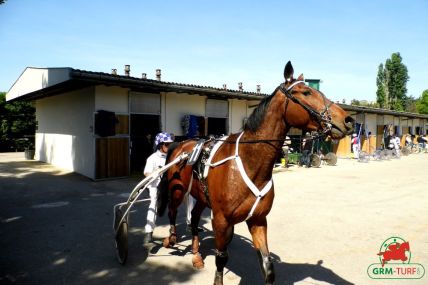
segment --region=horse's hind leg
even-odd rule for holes
[[[269,252],[267,242],[267,225],[266,218],[265,217],[255,220],[251,220],[247,221],[248,227],[253,239],[253,244],[257,251],[258,256],[261,269],[264,275],[265,279],[265,284],[273,284],[275,279],[274,267],[269,255]]]
[[[212,222],[215,235],[216,253],[215,261],[216,263],[216,270],[214,282],[214,285],[223,285],[223,270],[227,263],[228,259],[227,245],[229,244],[233,236],[233,225],[229,225],[224,218],[214,217]]]
[[[202,269],[204,266],[204,262],[199,252],[199,246],[200,246],[198,230],[200,219],[202,213],[205,208],[205,204],[199,201],[197,201],[191,213],[191,218],[192,240],[192,254],[194,255],[192,259],[193,266],[198,269]]]
[[[170,247],[174,246],[177,240],[176,225],[177,210],[183,199],[185,191],[183,190],[185,189],[182,184],[183,183],[176,183],[172,186],[171,190],[171,194],[170,192],[171,197],[169,205],[168,215],[170,224],[170,233],[169,237],[165,238],[163,242],[163,246],[167,248]]]

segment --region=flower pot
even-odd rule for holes
[[[25,159],[28,160],[32,160],[34,159],[35,151],[34,149],[26,149],[25,152]]]

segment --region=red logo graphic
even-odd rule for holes
[[[380,252],[376,255],[382,256],[382,267],[384,267],[385,263],[392,260],[399,260],[403,261],[403,262],[408,260],[408,258],[406,255],[406,251],[410,251],[410,249],[409,242],[405,242],[401,243],[396,242],[389,245],[387,250],[383,252]]]

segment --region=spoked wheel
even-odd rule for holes
[[[409,148],[407,147],[403,147],[402,149],[402,153],[404,156],[408,156],[410,153],[411,152]]]
[[[387,150],[383,149],[385,150],[382,150],[380,153],[382,161],[383,160],[388,160],[389,158]]]
[[[394,149],[390,152],[392,152],[392,158],[399,159],[400,157],[396,149]]]
[[[116,232],[115,234],[116,256],[120,264],[125,264],[127,259],[128,253],[128,221],[127,216],[119,225],[119,221],[122,219],[123,215],[122,209],[118,208],[115,213],[115,224],[114,222]]]
[[[376,160],[381,160],[382,158],[381,150],[376,150],[373,155],[373,158]]]
[[[360,162],[368,162],[369,160],[369,156],[367,152],[363,151],[361,151],[360,153],[359,151],[358,160]]]
[[[336,165],[337,161],[337,157],[335,153],[330,152],[325,155],[325,159],[328,165],[332,166]]]
[[[310,158],[311,162],[311,166],[314,167],[319,167],[321,164],[321,159],[319,155],[315,154],[311,154]]]

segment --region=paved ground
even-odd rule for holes
[[[213,240],[210,231],[203,232],[203,253],[207,267],[199,272],[191,267],[191,261],[189,236],[185,235],[175,249],[165,249],[160,246],[161,238],[167,235],[167,222],[164,217],[155,231],[156,245],[148,249],[141,246],[144,206],[137,207],[131,217],[130,256],[127,264],[123,267],[116,262],[112,232],[112,205],[126,199],[128,191],[138,182],[138,178],[99,182],[93,182],[81,176],[39,162],[23,160],[23,153],[0,154],[0,249],[0,284],[211,284],[214,272]],[[323,166],[318,169],[305,169],[296,167],[274,174],[276,197],[272,211],[268,218],[270,249],[274,258],[278,284],[428,284],[428,275],[420,280],[371,280],[366,273],[369,264],[378,262],[377,253],[382,242],[390,236],[399,236],[409,241],[412,255],[412,261],[428,267],[428,207],[427,171],[428,154],[419,154],[396,160],[363,164],[352,160],[341,159],[335,167]],[[225,284],[261,284],[262,280],[255,253],[252,248],[245,224],[236,225],[235,237],[230,246],[230,257],[225,278]],[[210,229],[208,210],[205,214],[204,227]],[[179,232],[186,234],[181,224]]]

